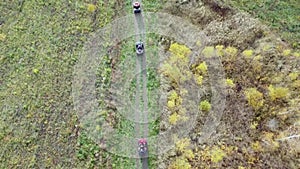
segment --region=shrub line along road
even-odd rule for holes
[[[147,86],[147,70],[146,59],[145,48],[144,51],[141,55],[136,54],[136,71],[137,73],[136,86],[135,113],[135,119],[138,123],[142,118],[145,123],[144,124],[136,123],[135,126],[135,137],[138,138],[147,138],[149,133],[148,128],[148,107]],[[140,41],[144,43],[146,39],[145,36],[145,29],[143,17],[142,12],[136,14],[134,14],[135,20],[135,25],[136,39],[135,37],[136,42]],[[142,168],[144,169],[148,169],[148,158],[142,158]],[[137,169],[140,169],[141,165],[140,163],[140,159],[136,158],[136,165]],[[132,0],[131,1],[131,5],[136,1]],[[142,0],[137,1],[139,2],[142,6]],[[142,93],[140,89],[140,88],[142,84]],[[141,100],[141,93],[142,95],[142,103]],[[140,75],[142,75],[142,80],[140,76]]]

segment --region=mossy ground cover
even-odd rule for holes
[[[300,49],[300,41],[299,43],[300,35],[300,7],[300,2],[296,0],[259,0],[255,1],[249,0],[231,0],[230,2],[235,6],[240,9],[245,11],[260,19],[272,28],[277,31],[280,36],[288,43],[294,48]]]

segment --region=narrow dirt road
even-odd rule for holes
[[[146,122],[142,124],[140,123],[136,123],[135,126],[135,133],[136,138],[147,138],[149,133],[148,128],[148,106],[147,85],[147,72],[146,55],[146,51],[144,48],[144,53],[141,55],[137,55],[136,57],[136,61],[137,81],[136,85],[135,112],[135,119],[137,122],[142,120],[142,121]],[[144,43],[145,45],[145,43],[146,38],[145,29],[142,11],[142,12],[134,15],[135,19],[135,28],[136,36],[135,38],[136,42],[140,41]],[[148,169],[148,158],[143,158],[142,160],[138,159],[137,158],[136,163],[137,169],[141,168],[140,160],[142,163],[142,168],[144,169]],[[141,10],[142,8],[142,0],[137,1],[141,4]],[[136,1],[132,0],[132,4]]]

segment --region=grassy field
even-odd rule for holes
[[[0,1],[0,132],[0,168],[127,168],[135,164],[129,159],[116,156],[102,151],[86,134],[79,126],[79,121],[73,107],[71,94],[72,90],[73,67],[80,56],[80,52],[90,33],[104,26],[115,18],[122,15],[113,9],[127,13],[132,11],[128,0],[123,4],[116,0],[108,1],[76,1],[50,0],[46,2],[38,1],[26,1]],[[249,12],[276,30],[280,36],[294,48],[299,49],[300,6],[298,1],[279,0],[274,2],[269,0],[259,1],[232,1],[232,4],[241,9]],[[145,11],[157,11],[160,7],[159,0],[144,2]],[[157,87],[157,82],[155,78],[147,84],[149,88]],[[122,120],[118,128],[127,128],[131,125]],[[158,133],[157,122],[151,127],[156,128],[150,134]],[[132,47],[124,48],[123,53],[132,52]],[[156,165],[155,163],[150,161],[151,165]],[[109,72],[102,76],[108,76]]]
[[[46,2],[34,1],[21,1],[19,2],[1,2],[0,8],[1,12],[1,50],[0,54],[1,88],[0,94],[1,100],[1,121],[0,125],[1,153],[0,164],[1,168],[16,168],[21,166],[27,168],[43,168],[56,166],[57,168],[90,167],[97,164],[106,166],[104,160],[99,159],[99,148],[94,144],[83,134],[78,137],[79,131],[79,123],[72,106],[71,87],[73,68],[85,41],[90,33],[111,21],[115,14],[112,9],[117,5],[112,1],[106,4],[102,1],[97,2],[97,10],[102,11],[96,13],[88,2],[66,1],[50,1]],[[113,161],[105,159],[109,164]]]

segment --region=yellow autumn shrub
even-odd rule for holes
[[[222,45],[218,45],[214,48],[216,48],[217,55],[221,57],[224,55],[224,50],[223,52],[224,46]]]
[[[196,67],[196,69],[197,73],[205,75],[207,72],[207,65],[205,61],[201,63]]]
[[[211,108],[211,104],[206,100],[202,101],[201,101],[199,106],[200,110],[208,112],[208,110],[209,112]]]
[[[87,10],[90,12],[94,12],[96,9],[96,5],[92,4],[88,4],[87,6]]]
[[[184,138],[179,140],[175,143],[176,152],[179,154],[179,158],[180,158],[191,160],[195,157],[194,153],[190,148],[190,139],[188,138]]]
[[[173,109],[175,106],[175,101],[174,100],[170,100],[167,102],[167,106],[169,109]]]
[[[269,96],[272,101],[276,100],[277,99],[283,99],[287,98],[289,94],[289,90],[288,88],[280,87],[275,87],[272,85],[271,84],[268,88],[269,92]]]
[[[247,99],[249,105],[255,109],[256,110],[263,106],[264,103],[263,94],[260,92],[255,88],[249,88],[245,90],[246,99]]]
[[[203,76],[196,74],[195,77],[196,83],[201,86],[203,82]]]
[[[226,156],[226,152],[225,152],[220,148],[218,146],[214,146],[210,152],[211,161],[215,163],[220,162],[218,161],[224,160],[222,159]]]
[[[176,114],[178,113],[173,113],[173,114],[169,116],[169,122],[170,124],[175,125],[176,124],[179,119],[180,121],[180,115]]]
[[[190,149],[189,149],[185,151],[184,150],[183,157],[184,157],[190,160],[192,160],[195,156],[194,152]]]
[[[6,37],[6,35],[4,34],[0,34],[0,41],[4,41]]]
[[[283,52],[283,56],[289,56],[291,54],[291,50],[289,49],[285,49]]]
[[[292,83],[292,87],[295,88],[300,88],[300,80],[296,80]]]
[[[229,87],[234,87],[235,85],[232,79],[227,78],[226,81],[226,85]]]
[[[191,53],[191,50],[187,47],[185,45],[181,45],[177,43],[174,43],[170,45],[169,51],[175,55],[179,56],[179,58],[183,58],[187,56]]]
[[[191,166],[186,158],[182,157],[178,157],[180,158],[176,158],[175,161],[172,162],[168,167],[168,169],[191,169]]]
[[[254,52],[252,51],[254,50],[246,50],[242,52],[243,56],[247,58],[248,58],[252,57]]]
[[[176,146],[176,151],[182,153],[190,146],[190,140],[187,138],[183,138],[185,139],[182,139],[178,141],[177,141],[175,145],[176,145],[175,148]]]
[[[298,57],[300,57],[300,53],[299,52],[295,52],[294,51],[293,56]]]
[[[181,45],[177,43],[172,43],[169,49],[169,50],[171,53],[170,57],[166,60],[164,64],[160,67],[160,72],[165,76],[170,78],[172,82],[179,83],[183,83],[187,80],[188,80],[192,77],[192,73],[190,72],[188,68],[189,58],[188,56],[190,55],[191,51],[189,48],[184,45]]]
[[[234,47],[229,46],[225,49],[225,53],[228,58],[232,61],[236,59],[238,51],[238,49]]]
[[[288,75],[290,79],[291,81],[292,79],[292,81],[297,79],[299,74],[297,72],[293,72]]]

